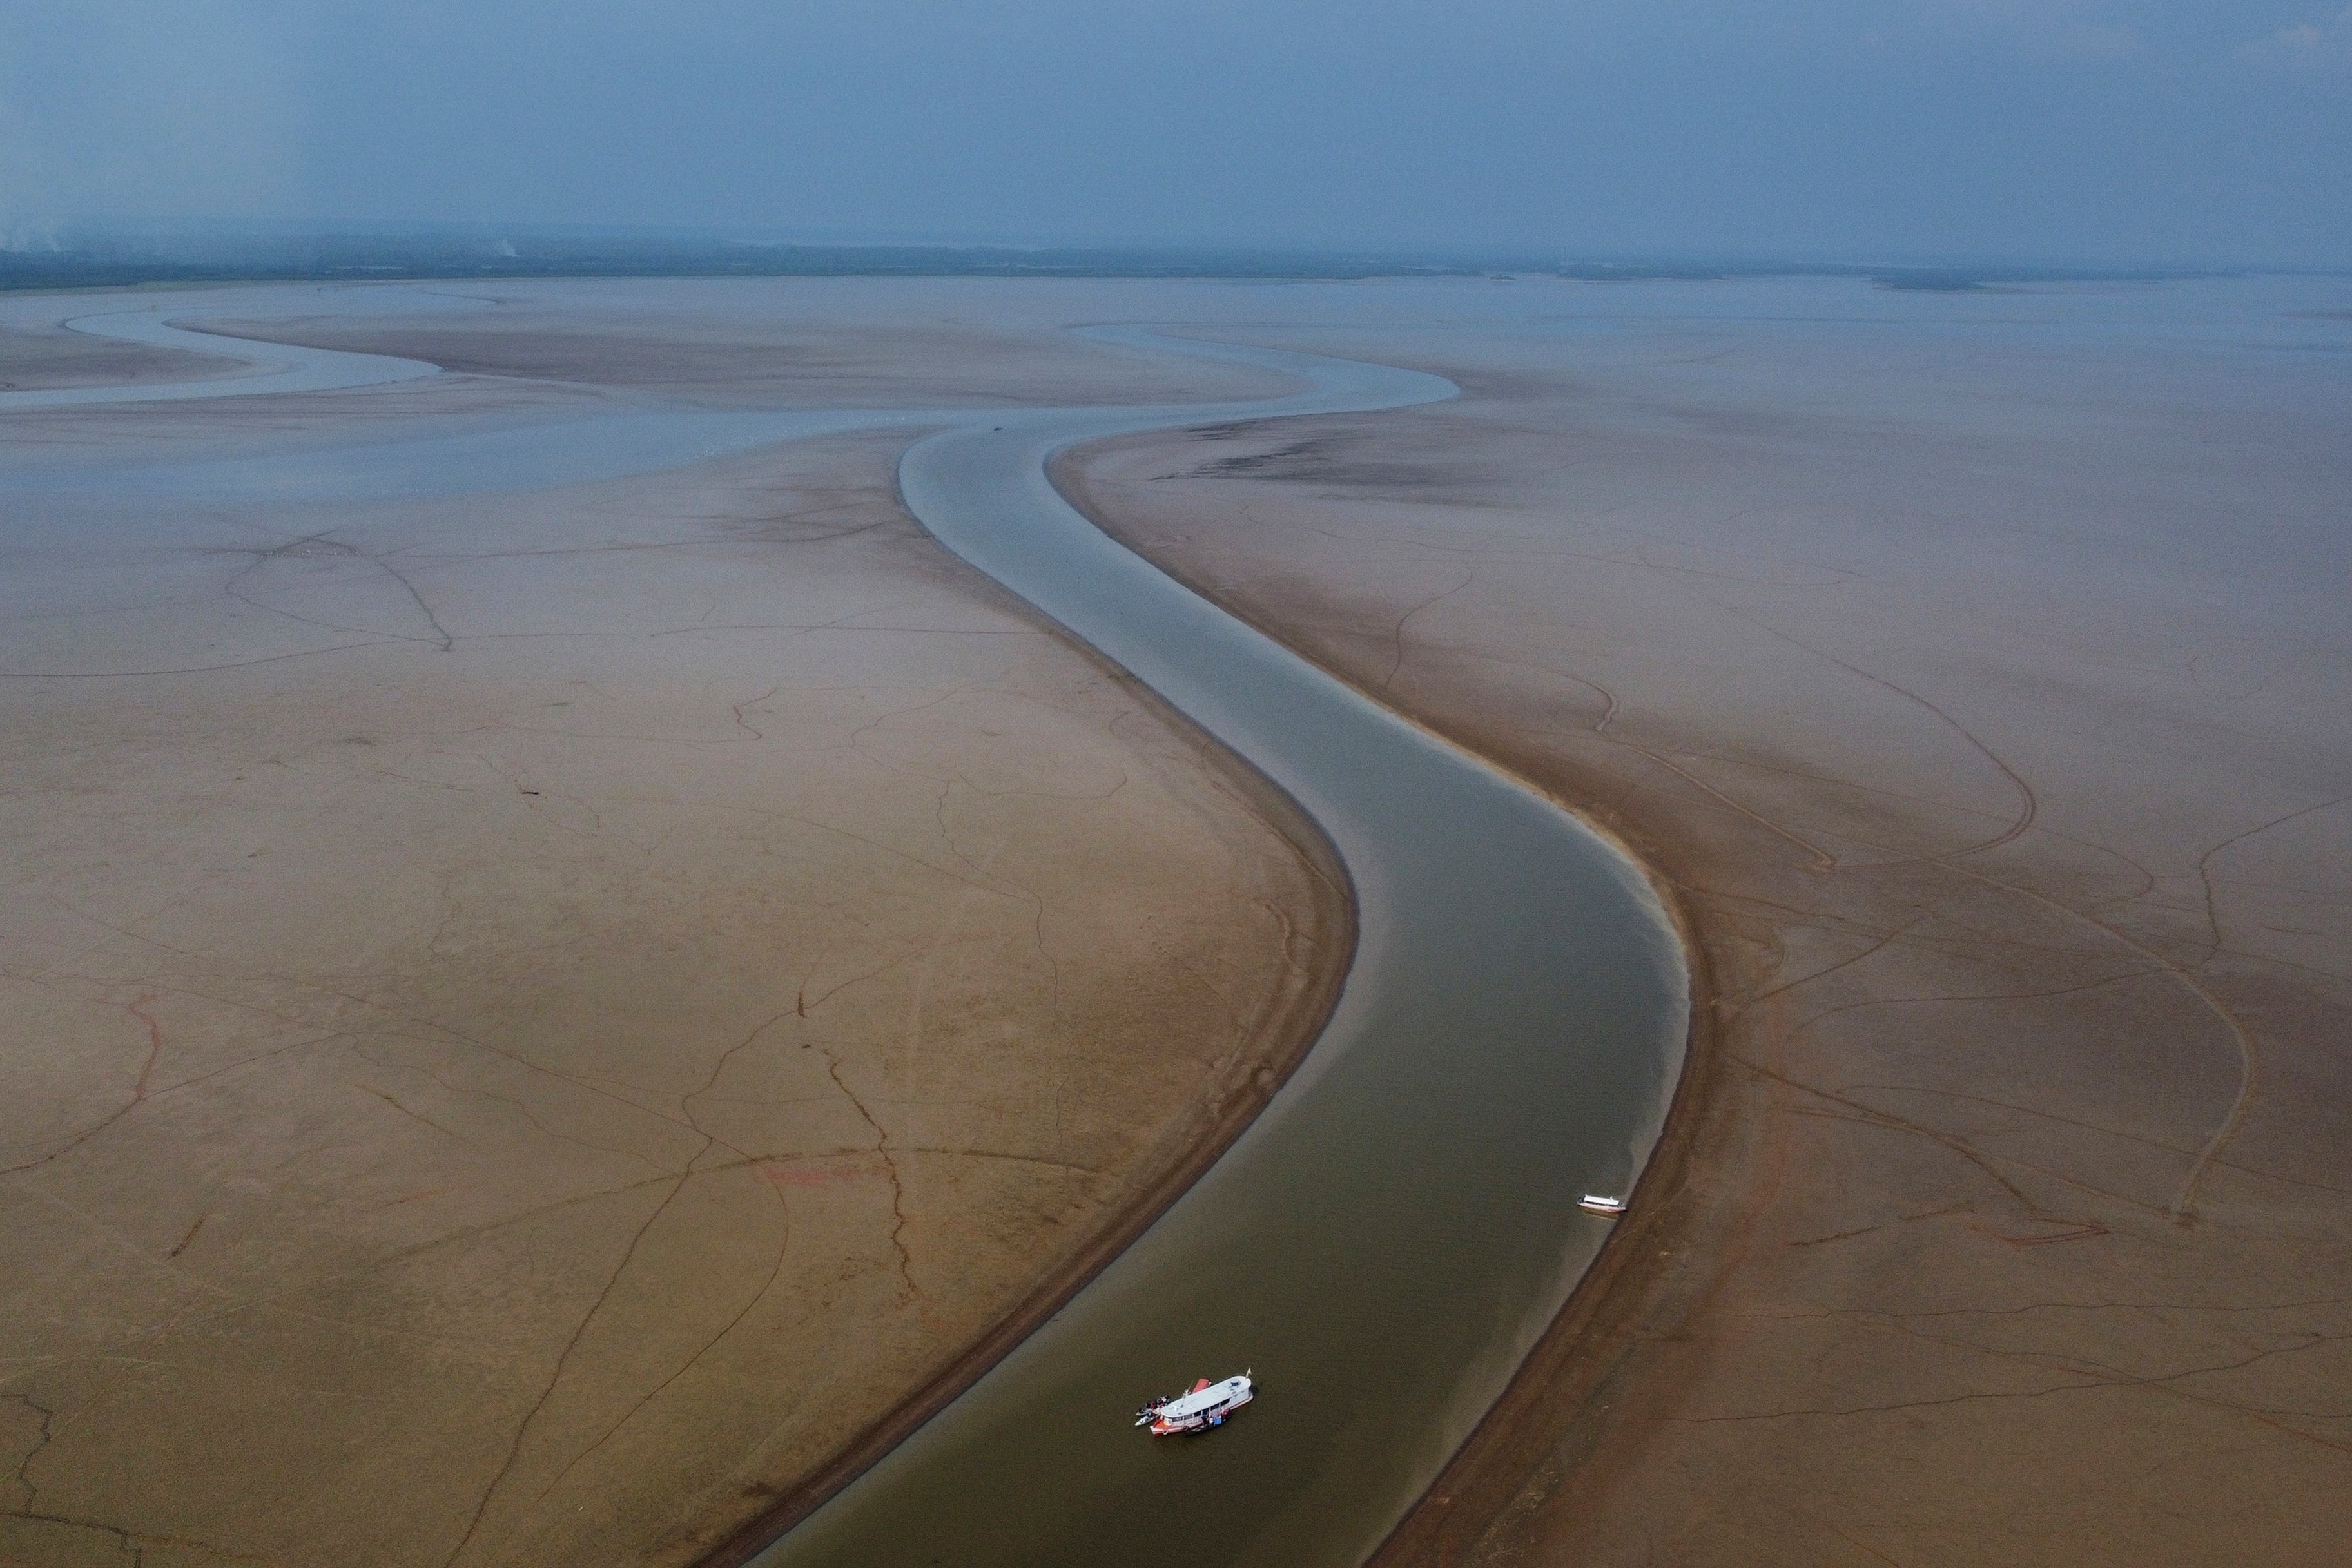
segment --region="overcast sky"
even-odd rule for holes
[[[1696,254],[1867,260],[1941,257],[2352,265],[2352,11],[2344,0],[0,0],[0,237],[25,244],[53,220],[88,214],[720,226],[828,238],[1535,248],[1565,256]]]

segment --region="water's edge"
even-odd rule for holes
[[[68,319],[62,325],[89,336],[188,352],[227,361],[234,367],[216,375],[194,381],[0,391],[0,411],[177,401],[363,387],[419,379],[443,373],[436,364],[391,356],[268,343],[202,332],[173,325],[165,316],[187,316],[203,298],[177,292],[164,302],[89,313]],[[325,289],[310,289],[306,294],[324,295]],[[371,300],[385,297],[370,291]]]
[[[902,455],[901,496],[941,544],[1127,670],[1287,793],[1328,837],[1354,884],[1360,944],[1336,1008],[1298,1069],[1217,1161],[1043,1324],[778,1542],[711,1559],[760,1564],[1212,1563],[1354,1565],[1376,1548],[1476,1425],[1591,1264],[1609,1227],[1574,1207],[1583,1190],[1626,1191],[1647,1163],[1678,1077],[1688,1015],[1688,975],[1672,926],[1639,867],[1555,804],[1247,627],[1122,548],[1068,505],[1046,477],[1055,453],[1110,435],[1215,423],[1396,408],[1455,395],[1439,377],[1350,361],[1097,328],[1087,334],[1133,351],[1183,354],[1282,371],[1309,387],[1292,396],[1221,405],[777,413],[624,413],[421,442],[378,438],[319,455],[156,469],[146,484],[377,490],[419,465],[460,476],[465,489],[559,482],[594,453],[634,472],[769,441],[864,425],[944,425]],[[228,340],[255,370],[201,382],[13,393],[0,407],[63,406],[358,387],[438,373],[424,361]],[[1250,1365],[1265,1396],[1213,1439],[1158,1444],[1128,1427],[1127,1414],[1144,1396]],[[163,323],[176,302],[72,323],[102,335],[220,353],[223,341]]]
[[[1097,338],[1285,371],[1310,382],[1307,394],[1223,407],[1026,411],[920,441],[901,460],[908,507],[945,545],[1122,665],[1287,790],[1331,835],[1358,885],[1362,946],[1338,1010],[1299,1072],[1202,1181],[1030,1340],[755,1561],[764,1568],[806,1563],[1205,1562],[1354,1564],[1376,1548],[1482,1416],[1597,1253],[1607,1226],[1573,1207],[1584,1189],[1627,1190],[1654,1145],[1678,1072],[1688,1015],[1687,973],[1672,926],[1638,867],[1554,804],[1420,729],[1202,601],[1096,529],[1051,487],[1045,467],[1056,451],[1114,434],[1186,424],[1399,407],[1454,395],[1450,382],[1391,368],[1101,329]],[[1123,1413],[1145,1395],[1253,1363],[1268,1395],[1210,1443],[1157,1445],[1124,1428]],[[1421,1212],[1377,1200],[1404,1178]]]

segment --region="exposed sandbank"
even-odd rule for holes
[[[1451,297],[1389,324],[1302,313],[1255,340],[1437,371],[1464,385],[1463,401],[1395,413],[1135,438],[1065,459],[1059,481],[1135,548],[1370,691],[1601,815],[1676,883],[1717,988],[1710,1055],[1685,1103],[1679,1178],[1643,1194],[1601,1291],[1588,1292],[1388,1555],[1399,1563],[2326,1563],[2352,1526],[2351,1145],[2352,869],[2352,645],[2342,600],[2352,422],[2344,329],[2276,315],[2261,283],[2126,292],[1920,302],[1828,284],[1586,291],[1530,285],[1499,306]]]
[[[1245,770],[929,542],[894,500],[896,433],[832,437],[587,486],[398,501],[80,492],[54,485],[56,466],[307,451],[362,434],[533,419],[646,392],[457,376],[343,392],[12,415],[12,465],[47,478],[13,497],[6,528],[5,1012],[0,1324],[0,1557],[46,1564],[137,1552],[149,1563],[689,1562],[1048,1297],[1228,1137],[1311,1035],[1348,952],[1348,910],[1318,839]],[[1007,398],[1215,396],[1254,378],[1139,374],[1136,357],[1043,340],[1035,376],[958,359],[960,340],[887,355],[860,390],[931,404],[919,382]]]
[[[27,327],[0,326],[0,391],[127,385],[191,380],[232,373],[239,368],[234,361],[131,343],[98,340],[54,322]]]
[[[1081,292],[946,280],[899,285],[812,280],[779,288],[681,280],[660,287],[590,282],[463,289],[464,302],[494,307],[391,319],[328,315],[242,321],[225,314],[205,320],[206,332],[426,360],[457,372],[655,393],[667,402],[705,406],[940,407],[1214,401],[1281,392],[1287,384],[1271,374],[1087,341],[1058,329],[1093,303],[1135,303],[1133,296],[1101,287]]]
[[[1724,1001],[1716,1078],[1685,1132],[1705,1155],[1666,1203],[1648,1192],[1615,1253],[1622,1276],[1581,1306],[1398,1547],[1400,1559],[1590,1563],[2325,1561],[2347,1522],[2342,953],[2344,338],[2324,283],[1892,299],[1854,286],[555,285],[516,292],[642,318],[721,314],[727,298],[758,296],[771,318],[909,328],[964,318],[982,338],[1102,319],[1195,321],[1202,332],[1420,365],[1454,376],[1470,396],[1426,413],[1227,433],[1120,451],[1089,468],[1099,514],[1153,555],[1393,703],[1559,790],[1597,805],[1683,887]],[[221,723],[168,691],[116,705],[98,747],[12,724],[11,779],[89,764],[102,774],[10,810],[45,810],[64,852],[178,840],[243,763],[350,768],[302,716],[359,714],[428,756],[478,747],[449,714],[479,710],[532,770],[621,780],[600,810],[667,810],[665,768],[587,755],[636,746],[647,758],[683,730],[540,734],[527,712],[575,677],[544,653],[493,685],[313,678],[239,699],[252,746],[209,758],[199,745]],[[142,1280],[105,1299],[128,1346],[83,1402],[153,1448],[133,1447],[86,1495],[208,1520],[250,1456],[222,1451],[210,1434],[275,1431],[287,1400],[306,1416],[365,1392],[467,1384],[493,1440],[515,1405],[457,1354],[492,1312],[362,1356],[327,1337],[297,1357],[222,1327],[317,1304],[232,1308],[218,1320]],[[647,646],[700,635],[793,512],[803,543],[779,552],[864,551],[888,528],[825,542],[839,501],[878,500],[883,449],[841,443],[765,497],[710,503],[701,479],[614,486],[600,507],[520,516],[568,550],[584,517],[603,529],[583,565],[682,552],[629,531],[643,518],[686,528],[710,559],[686,576],[535,585],[515,609],[557,602],[608,615],[617,595]],[[54,447],[205,455],[225,440],[292,449],[408,423],[527,419],[649,394],[619,377],[596,384],[503,380],[555,363],[544,340],[515,342],[481,374],[291,400],[11,416]],[[26,584],[9,625],[41,644],[174,654],[298,622],[257,609],[235,627],[195,618],[222,579],[303,536],[272,519],[266,550],[242,533],[144,560],[129,549]],[[136,936],[10,917],[13,986],[25,945],[288,940],[236,898],[217,862],[242,857],[301,817],[298,795],[220,816],[226,852],[176,865],[118,859],[110,900],[80,907]],[[776,660],[839,634],[925,636],[887,657],[927,696],[963,679],[940,645],[969,648],[971,622],[904,618],[898,558],[851,574],[888,590],[854,629],[749,618],[760,632],[760,684],[739,689],[698,661],[656,662],[627,692],[625,716],[738,735],[733,705],[764,688]],[[49,1325],[90,1322],[72,1281],[151,1264],[173,1291],[201,1295],[200,1250],[223,1229],[156,1202],[210,1196],[174,1158],[120,1170],[108,1207],[33,1208],[85,1234],[33,1303]],[[219,1168],[248,1188],[249,1242],[232,1286],[375,1234],[321,1197],[302,1225],[287,1193],[371,1190],[301,1142],[308,1122],[238,1113]],[[320,1464],[333,1443],[265,1451],[254,1472],[325,1478],[268,1505],[289,1540],[414,1529],[417,1495],[398,1479],[455,1446],[430,1396],[401,1447]],[[443,958],[406,915],[359,1001],[319,1001],[332,965],[238,950],[196,977],[285,986],[295,1027],[380,1031],[395,1051],[477,1055],[432,1028],[383,1019]],[[649,902],[644,877],[591,860],[575,904],[590,914],[646,904],[655,916],[596,951],[648,950],[646,930],[686,932],[663,963],[697,977],[730,951],[707,926],[790,936],[700,832],[695,874],[716,878],[720,919],[690,879]],[[153,1116],[135,1090],[154,1038],[132,1006],[240,1051],[254,1024],[167,1018],[142,998],[179,958],[79,966],[115,988],[44,1039],[86,1040],[92,1118]],[[37,1490],[5,1545],[36,1562],[119,1555],[105,1520],[26,1523],[83,1428],[44,1414],[57,1363],[9,1367],[0,1456]],[[918,741],[920,768],[1009,743],[971,694],[869,727],[864,655],[807,653],[856,711],[792,709],[832,753],[951,719]],[[828,931],[877,900],[877,943],[920,951],[964,883],[896,890],[885,873],[928,874],[877,849],[877,870],[824,871],[842,900],[805,917]],[[325,569],[284,602],[444,659],[394,581],[372,565]],[[471,965],[487,1019],[509,1032],[571,981],[514,982],[537,929],[477,900]],[[880,1300],[894,1258],[881,1177],[845,1159],[840,1182],[777,1187],[796,1204],[865,1204],[829,1253]],[[351,794],[332,783],[302,841],[341,879],[410,862],[410,821],[453,834],[388,792],[359,843],[326,809]],[[859,774],[854,800],[890,829],[878,841],[916,854],[945,841],[903,792],[869,785],[897,751]],[[822,389],[804,402],[942,402],[907,339],[855,398]],[[593,1240],[550,1242],[539,1273],[486,1261],[474,1279],[593,1289]],[[682,361],[741,405],[802,400],[773,363]],[[890,1052],[912,998],[849,987],[877,1073],[919,1067]],[[542,781],[512,783],[531,864],[568,864]],[[563,646],[581,628],[468,628],[467,653]],[[962,998],[1024,950],[1011,912],[991,921]],[[441,502],[368,512],[410,529],[444,517],[467,528],[512,506]],[[1172,393],[1143,366],[1108,365],[1078,396]],[[136,897],[151,882],[219,884],[203,918]],[[779,561],[757,584],[831,604],[826,572]],[[379,1100],[408,1175],[437,1134]],[[1060,818],[980,822],[1050,860]],[[205,1393],[205,1364],[163,1331],[192,1324],[197,1347],[249,1368]],[[578,1545],[526,1523],[497,1543],[557,1562]],[[51,516],[97,556],[117,551],[106,515]],[[2246,1030],[2249,1056],[2180,982],[2186,971]],[[764,1021],[747,981],[716,999],[743,1030]],[[292,1175],[236,1166],[242,1144],[284,1148]],[[761,806],[772,774],[730,779],[721,804]],[[1073,731],[1099,731],[1111,710],[1055,696]],[[572,920],[562,877],[516,904]],[[314,938],[335,948],[377,912],[340,912]],[[115,594],[116,571],[163,572],[161,592]],[[646,1009],[712,1006],[703,988],[650,997]],[[124,757],[150,792],[126,804],[111,789]],[[152,1563],[207,1558],[142,1531]],[[231,1421],[170,1427],[173,1398]],[[484,1340],[486,1361],[521,1364],[532,1347]],[[794,329],[760,328],[764,351],[797,352]],[[973,793],[965,803],[1007,811],[1035,795]],[[871,1408],[920,1382],[919,1354]],[[451,1358],[415,1380],[401,1355]],[[1106,818],[1078,841],[1124,844]]]

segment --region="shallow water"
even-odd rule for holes
[[[0,391],[0,411],[202,399],[233,395],[339,390],[418,379],[441,373],[436,364],[388,356],[258,343],[188,330],[172,324],[171,319],[193,314],[187,297],[175,297],[171,302],[142,308],[97,311],[71,319],[65,324],[89,335],[159,348],[173,349],[242,362],[243,369],[214,379],[121,386]],[[320,289],[270,291],[278,299],[300,297],[306,308],[317,309]]]
[[[773,444],[855,430],[932,424],[971,415],[916,411],[831,410],[790,412],[646,411],[556,418],[489,430],[456,430],[290,452],[154,464],[56,462],[10,474],[10,486],[26,492],[89,490],[109,494],[264,500],[408,499],[577,485],[664,470]]]

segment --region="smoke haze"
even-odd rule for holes
[[[22,246],[73,216],[682,225],[831,240],[1555,249],[1564,255],[1616,253],[2336,266],[2352,262],[2352,15],[2326,0],[677,0],[659,5],[608,0],[15,0],[0,16],[0,240]]]

